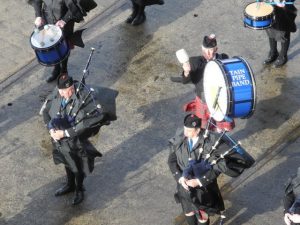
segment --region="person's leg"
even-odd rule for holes
[[[199,210],[197,214],[196,215],[197,221],[198,219],[198,224],[205,225],[209,225],[210,221],[209,223],[209,217],[207,213],[203,210]]]
[[[76,155],[76,157],[74,157],[74,160],[76,164],[78,171],[75,175],[75,186],[76,184],[75,191],[75,195],[73,200],[72,203],[74,205],[80,204],[84,199],[84,190],[83,185],[84,175],[85,177],[83,170],[83,164],[82,160],[80,156]]]
[[[271,38],[269,38],[270,51],[269,52],[268,57],[264,62],[264,64],[269,64],[273,62],[277,59],[278,55],[277,47],[277,43],[275,39]]]
[[[60,72],[62,75],[63,73],[66,74],[68,73],[68,58],[70,57],[66,57],[61,63],[60,66],[61,64],[60,69],[61,67]]]
[[[138,6],[138,9],[137,14],[133,21],[132,20],[132,25],[134,25],[134,26],[142,24],[146,20],[145,11],[144,13],[145,7],[145,6],[146,5],[142,4]]]
[[[192,212],[185,214],[185,219],[188,225],[196,225],[198,224],[197,220],[198,221],[194,213],[195,212]]]
[[[50,76],[48,77],[47,77],[46,81],[49,83],[55,80],[56,80],[56,78],[60,75],[61,67],[60,69],[60,64],[56,64],[54,67],[52,72]]]
[[[146,2],[145,6],[148,6],[156,4],[161,5],[165,4],[164,3],[164,1],[162,0],[146,0]]]
[[[130,16],[126,19],[126,23],[132,23],[132,22],[137,15],[138,11],[138,5],[132,0],[131,0],[132,4],[132,12]]]
[[[287,54],[290,43],[290,34],[289,32],[285,35],[285,39],[282,43],[281,41],[281,49],[278,57],[275,63],[274,62],[275,67],[278,67],[276,68],[283,66],[288,60]]]
[[[81,172],[78,172],[75,176],[75,181],[76,185],[75,192],[75,196],[72,203],[74,205],[80,204],[84,199],[84,193],[83,182],[84,178],[84,174],[81,170]]]
[[[59,196],[64,195],[71,192],[75,191],[75,176],[74,174],[69,168],[65,167],[67,180],[67,183],[62,187],[57,190],[56,189],[55,196]]]

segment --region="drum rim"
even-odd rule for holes
[[[270,19],[273,19],[274,21],[274,14],[275,16],[274,12],[273,12],[267,16],[258,17],[252,16],[248,14],[245,12],[244,13],[244,17],[245,17],[254,21],[262,21]]]
[[[61,36],[55,44],[50,47],[43,47],[45,48],[41,47],[42,48],[37,47],[32,44],[32,36],[33,36],[35,32],[33,31],[30,36],[29,40],[30,44],[33,49],[44,50],[46,50],[54,47],[58,45],[57,44],[61,43],[63,41],[61,40],[66,41],[62,30],[61,28],[53,24],[46,24],[42,26],[44,28],[46,25],[52,27],[54,26],[60,29],[61,31]]]
[[[243,117],[240,118],[242,119],[246,119],[252,116],[255,111],[256,107],[257,98],[256,93],[256,82],[253,71],[249,64],[243,57],[239,56],[235,56],[232,58],[237,58],[241,60],[246,64],[249,71],[251,77],[252,83],[253,89],[252,87],[253,92],[252,96],[253,98],[251,110],[248,114],[249,115],[247,115]]]
[[[37,50],[46,50],[51,49],[55,47],[59,44],[63,42],[64,41],[66,41],[67,42],[64,37],[63,34],[58,41],[53,45],[50,47],[43,48],[39,48],[33,45],[31,41],[31,38],[34,33],[33,31],[32,33],[29,40],[30,44],[32,48],[32,49]]]
[[[274,22],[273,21],[270,25],[262,27],[255,27],[251,26],[244,22],[244,26],[251,29],[256,30],[264,30],[272,27],[272,26]]]
[[[225,66],[223,65],[225,65],[222,61],[218,59],[218,64],[221,69],[223,72],[223,76],[225,80],[226,84],[227,94],[229,97],[229,101],[227,103],[227,110],[226,115],[231,115],[233,110],[232,111],[232,107],[230,103],[234,102],[233,96],[232,93],[232,87],[231,82],[228,81],[228,74],[229,74],[228,70],[225,70]]]

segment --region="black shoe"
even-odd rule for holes
[[[49,76],[46,80],[46,82],[50,83],[51,82],[57,79],[57,78],[60,74],[61,70],[60,67],[59,63],[57,66],[56,64],[51,74],[51,76]]]
[[[65,185],[57,190],[56,189],[55,196],[61,196],[71,192],[74,192],[75,191],[75,187],[73,186],[71,186],[67,184]]]
[[[145,4],[144,2],[145,6],[156,5],[154,4],[163,5],[164,3],[164,1],[162,0],[147,0],[146,2],[145,0]]]
[[[139,25],[145,22],[146,18],[145,13],[140,14],[142,15],[137,15],[134,19],[131,24],[135,26]]]
[[[263,63],[267,65],[270,64],[276,60],[278,56],[278,53],[274,54],[270,54],[269,56]]]
[[[279,68],[283,66],[288,61],[286,56],[284,57],[278,57],[278,58],[275,62],[274,64],[275,68]]]
[[[132,23],[136,15],[132,14],[126,19],[126,21],[125,22],[129,24]]]
[[[72,202],[72,205],[77,205],[81,203],[84,199],[84,192],[82,191],[76,191],[75,196]]]
[[[126,19],[126,23],[131,24],[137,15],[138,9],[136,8],[137,9],[133,8],[132,11],[131,15]]]

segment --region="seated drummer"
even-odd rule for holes
[[[268,57],[264,62],[264,64],[270,64],[274,62],[275,69],[276,68],[282,67],[288,60],[287,54],[290,42],[290,32],[296,32],[297,28],[296,29],[295,19],[297,15],[297,10],[293,4],[285,4],[290,3],[295,0],[276,0],[274,6],[275,21],[271,28],[266,30],[269,39],[270,51]],[[278,54],[277,47],[277,42],[281,42],[281,49]]]
[[[216,36],[213,34],[208,35],[203,38],[202,49],[202,55],[198,56],[190,57],[189,62],[183,63],[182,82],[184,84],[191,82],[195,85],[196,96],[194,100],[188,103],[184,107],[184,111],[191,111],[197,115],[198,117],[202,119],[202,128],[206,128],[207,123],[210,116],[207,105],[205,101],[203,90],[203,79],[204,69],[208,61],[216,59],[229,59],[228,55],[223,53],[218,55],[217,50],[218,50]],[[216,122],[217,131],[223,131],[221,130],[231,131],[235,126],[234,122],[231,118],[227,118],[229,121]],[[210,128],[215,129],[215,126]]]

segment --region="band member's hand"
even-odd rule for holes
[[[187,77],[188,77],[189,74],[191,70],[191,67],[189,62],[185,62],[187,63],[183,63],[182,67],[184,71],[184,76]]]
[[[63,28],[66,24],[66,22],[62,20],[58,20],[55,25],[61,28]]]
[[[291,219],[290,221],[289,216],[291,216],[291,214],[287,213],[285,213],[284,220],[286,225],[291,225]]]
[[[298,214],[290,214],[286,213],[289,215],[287,215],[290,221],[291,221],[296,224],[300,223],[300,215]]]
[[[285,4],[283,3],[278,3],[275,5],[281,8],[285,7]]]
[[[57,141],[63,138],[64,136],[64,131],[62,130],[50,130],[50,134],[52,138],[56,141]]]
[[[187,179],[183,177],[181,177],[178,182],[182,185],[182,187],[188,191],[189,191],[189,188],[187,184],[186,183]]]
[[[35,21],[34,22],[35,26],[38,27],[42,26],[44,23],[44,19],[43,21],[42,17],[36,17]]]
[[[191,180],[187,180],[186,183],[189,187],[194,187],[192,188],[199,186],[199,181],[198,183],[197,179],[189,179]]]
[[[276,0],[274,1],[276,4],[276,6],[280,7],[284,7],[285,5],[285,1]]]

